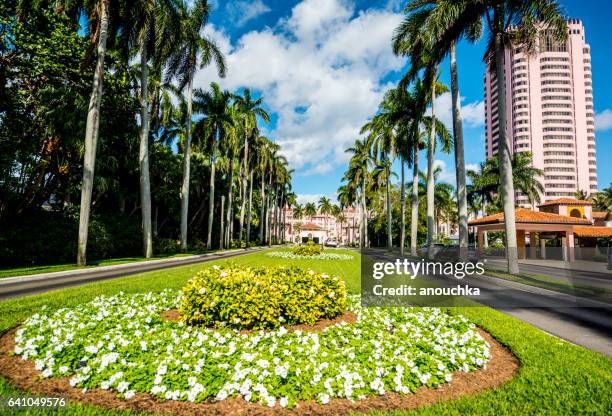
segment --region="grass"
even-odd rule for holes
[[[378,415],[461,415],[489,415],[544,414],[548,415],[609,414],[612,404],[610,389],[612,385],[612,360],[602,355],[571,344],[549,335],[522,321],[486,307],[467,307],[463,308],[449,308],[450,312],[462,314],[489,332],[499,341],[510,349],[521,360],[521,369],[515,378],[497,389],[407,412],[386,411],[374,413]],[[72,307],[101,295],[110,295],[120,291],[129,292],[155,291],[167,288],[181,288],[190,277],[199,270],[225,261],[194,265],[161,271],[155,271],[127,277],[0,302],[0,332],[4,332],[18,324],[45,305],[49,308]],[[354,261],[329,261],[281,260],[285,264],[292,264],[343,277],[351,293],[358,293],[360,283],[359,262],[357,257]],[[113,411],[88,405],[72,404],[63,410],[62,414],[79,415],[130,415],[135,413],[127,411]],[[275,265],[281,262],[277,259],[266,257],[264,253],[254,253],[230,260],[234,264],[257,266]],[[6,380],[0,378],[0,396],[19,395],[24,393],[14,389]],[[36,410],[24,414],[45,415],[52,412],[41,410]]]
[[[539,274],[527,273],[521,273],[518,275],[487,269],[486,276],[493,277],[516,282],[562,293],[577,296],[582,296],[592,298],[600,298],[603,300],[609,299],[611,291],[604,288],[595,288],[587,286],[576,285],[564,280]]]

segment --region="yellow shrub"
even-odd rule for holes
[[[321,254],[321,246],[309,240],[305,245],[297,245],[292,248],[292,253],[296,255],[305,256],[313,256]]]
[[[180,308],[182,320],[190,325],[221,326],[243,329],[275,328],[281,325],[314,324],[320,319],[333,318],[343,313],[347,305],[346,287],[342,279],[311,271],[305,271],[296,267],[255,268],[229,266],[206,269],[194,276],[183,289],[183,298]]]

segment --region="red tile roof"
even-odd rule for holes
[[[541,208],[541,206],[562,205],[591,205],[593,204],[589,201],[584,200],[580,200],[573,198],[558,198],[558,199],[547,201],[544,203],[539,205]]]
[[[319,226],[315,224],[311,223],[304,223],[306,224],[301,224],[300,227],[301,230],[308,230],[312,231],[321,230],[323,229]]]
[[[612,227],[594,226],[577,226],[573,228],[573,230],[575,235],[579,237],[595,237],[599,238],[608,237],[612,237]]]
[[[605,220],[607,217],[609,213],[605,211],[593,211],[593,213],[592,214],[594,219],[600,219]]]
[[[515,221],[518,223],[537,223],[560,224],[585,224],[590,225],[592,221],[582,218],[578,218],[531,210],[523,208],[515,208]],[[467,223],[470,225],[479,225],[497,223],[504,223],[504,216],[503,212],[472,220]]]

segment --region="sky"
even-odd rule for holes
[[[406,68],[405,59],[394,56],[391,50],[391,38],[394,29],[403,18],[402,10],[403,0],[217,0],[206,31],[218,44],[226,56],[228,69],[226,78],[220,80],[213,66],[197,72],[194,87],[205,88],[213,81],[232,91],[247,87],[257,95],[264,97],[266,110],[271,114],[271,123],[262,126],[262,133],[282,146],[282,151],[295,171],[293,178],[293,189],[301,203],[318,200],[321,195],[334,199],[349,157],[345,151],[359,136],[360,127],[375,113],[384,93],[398,81]],[[612,14],[612,1],[561,0],[567,16],[581,19],[585,25],[587,43],[591,45],[594,100],[596,116],[596,145],[599,188],[606,188],[612,181],[612,164],[605,161],[612,153],[612,78],[606,76],[607,68],[612,67],[612,55],[609,48],[609,18]],[[485,159],[483,88],[484,65],[482,61],[484,42],[473,44],[462,42],[457,47],[460,92],[464,125],[466,167],[471,168]],[[454,185],[454,155],[437,152],[436,163],[444,169],[440,179]],[[436,103],[438,117],[452,130],[452,122],[450,94],[444,94]],[[450,85],[449,65],[447,61],[442,64],[441,81]]]

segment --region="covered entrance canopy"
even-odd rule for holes
[[[574,250],[576,237],[583,238],[599,238],[612,236],[612,227],[603,227],[593,226],[592,220],[584,217],[564,215],[549,212],[535,211],[523,208],[515,208],[518,258],[525,258],[526,252],[526,237],[529,238],[531,248],[535,249],[534,244],[536,234],[540,242],[542,258],[546,258],[545,240],[560,237],[562,244],[564,261],[574,261]],[[478,250],[482,249],[484,245],[484,231],[505,231],[504,213],[498,213],[469,221],[468,225],[477,227],[477,234]]]

